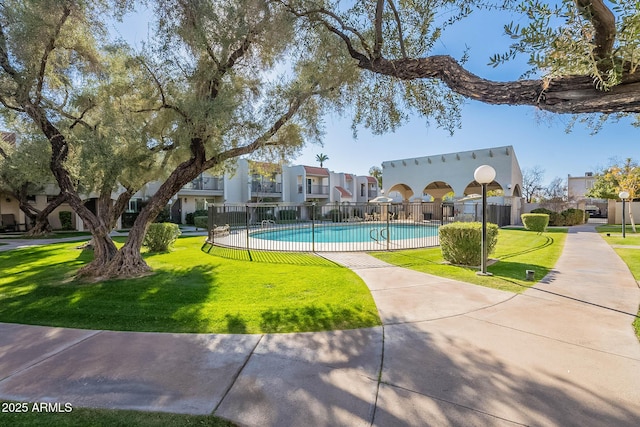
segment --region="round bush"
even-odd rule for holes
[[[208,222],[208,216],[198,216],[194,217],[194,224],[196,228],[205,229],[207,228]]]
[[[539,214],[533,213],[523,214],[522,213],[521,218],[524,226],[526,230],[535,231],[541,233],[545,231],[549,223],[549,215],[540,213]]]
[[[171,223],[151,223],[143,240],[143,245],[147,247],[152,252],[167,252],[169,249],[181,233],[177,224]]]
[[[482,254],[481,244],[482,240],[482,223],[478,222],[471,222],[467,223],[459,222],[448,224],[440,227],[439,232],[440,245],[443,257],[445,260],[453,264],[471,266],[477,266],[481,264]],[[497,224],[487,223],[487,254],[493,253],[497,244],[498,228]]]

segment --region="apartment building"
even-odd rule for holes
[[[374,177],[331,171],[325,168],[302,165],[279,165],[239,159],[233,173],[217,174],[205,172],[183,187],[168,204],[170,220],[179,223],[186,223],[186,215],[214,203],[226,203],[231,204],[265,202],[290,202],[294,203],[315,202],[322,204],[336,202],[366,202],[378,196],[378,184]],[[118,223],[117,227],[127,227],[134,220],[137,213],[143,208],[145,201],[158,191],[161,181],[148,183],[130,199],[128,207]],[[0,213],[14,217],[16,224],[27,224],[27,218],[20,209],[18,201],[11,194],[0,191]],[[46,185],[38,194],[30,195],[29,202],[39,209],[44,208],[49,201],[58,194],[57,185]],[[72,211],[72,227],[78,230],[84,230],[83,222],[77,217],[68,204],[63,204],[50,215],[49,220],[54,229],[60,228],[59,211]],[[89,194],[86,198],[86,206],[95,210],[97,195]],[[123,190],[112,193],[114,201]]]

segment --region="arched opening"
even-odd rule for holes
[[[405,201],[410,199],[414,194],[410,187],[405,184],[396,184],[391,187],[386,195],[391,198],[396,199],[398,195]]]
[[[504,190],[502,186],[495,180],[487,185],[488,197],[497,196],[504,196]],[[468,196],[476,194],[481,195],[482,193],[482,187],[479,183],[474,180],[468,184],[464,191],[464,196]]]
[[[512,195],[514,197],[520,198],[522,197],[520,185],[518,184],[516,184],[513,190]]]
[[[423,190],[423,195],[431,196],[435,200],[440,199],[440,200],[444,199],[447,194],[453,192],[453,188],[445,182],[441,181],[433,181],[426,186]]]

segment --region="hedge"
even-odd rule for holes
[[[72,212],[68,211],[60,211],[59,214],[59,219],[61,224],[61,228],[64,230],[73,230],[72,217]]]
[[[197,230],[199,228],[202,229],[207,229],[208,225],[208,216],[198,216],[194,217],[194,224]]]
[[[522,213],[521,218],[524,225],[525,229],[536,232],[541,233],[545,231],[549,223],[549,214],[533,213],[523,214]]]
[[[195,217],[203,216],[207,216],[208,214],[208,210],[206,209],[199,209],[191,213],[187,213],[185,216],[185,223],[188,225],[195,225]]]
[[[545,214],[549,214],[549,226],[566,226],[579,225],[585,223],[585,213],[583,210],[570,208],[559,213],[543,208],[538,208],[531,211],[531,213]]]
[[[287,221],[296,220],[297,218],[297,210],[293,209],[294,210],[279,210],[278,213],[278,219],[282,221]]]
[[[458,222],[449,224],[440,227],[439,232],[440,245],[443,257],[446,261],[456,265],[477,266],[481,264],[482,254],[482,223],[478,222]],[[497,244],[498,228],[497,224],[487,223],[487,255],[493,253]]]
[[[147,247],[152,252],[167,252],[169,249],[181,233],[177,224],[171,223],[151,223],[143,240],[143,245]]]

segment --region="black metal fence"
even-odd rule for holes
[[[240,205],[236,204],[210,205],[208,214],[209,239],[213,245],[250,250],[314,252],[349,251],[371,251],[416,248],[439,245],[438,226],[455,221],[481,221],[481,207],[450,203],[357,204],[353,203],[331,203],[322,205],[314,203],[295,204],[287,203],[250,203]],[[502,226],[510,222],[510,206],[489,205],[488,220]]]

